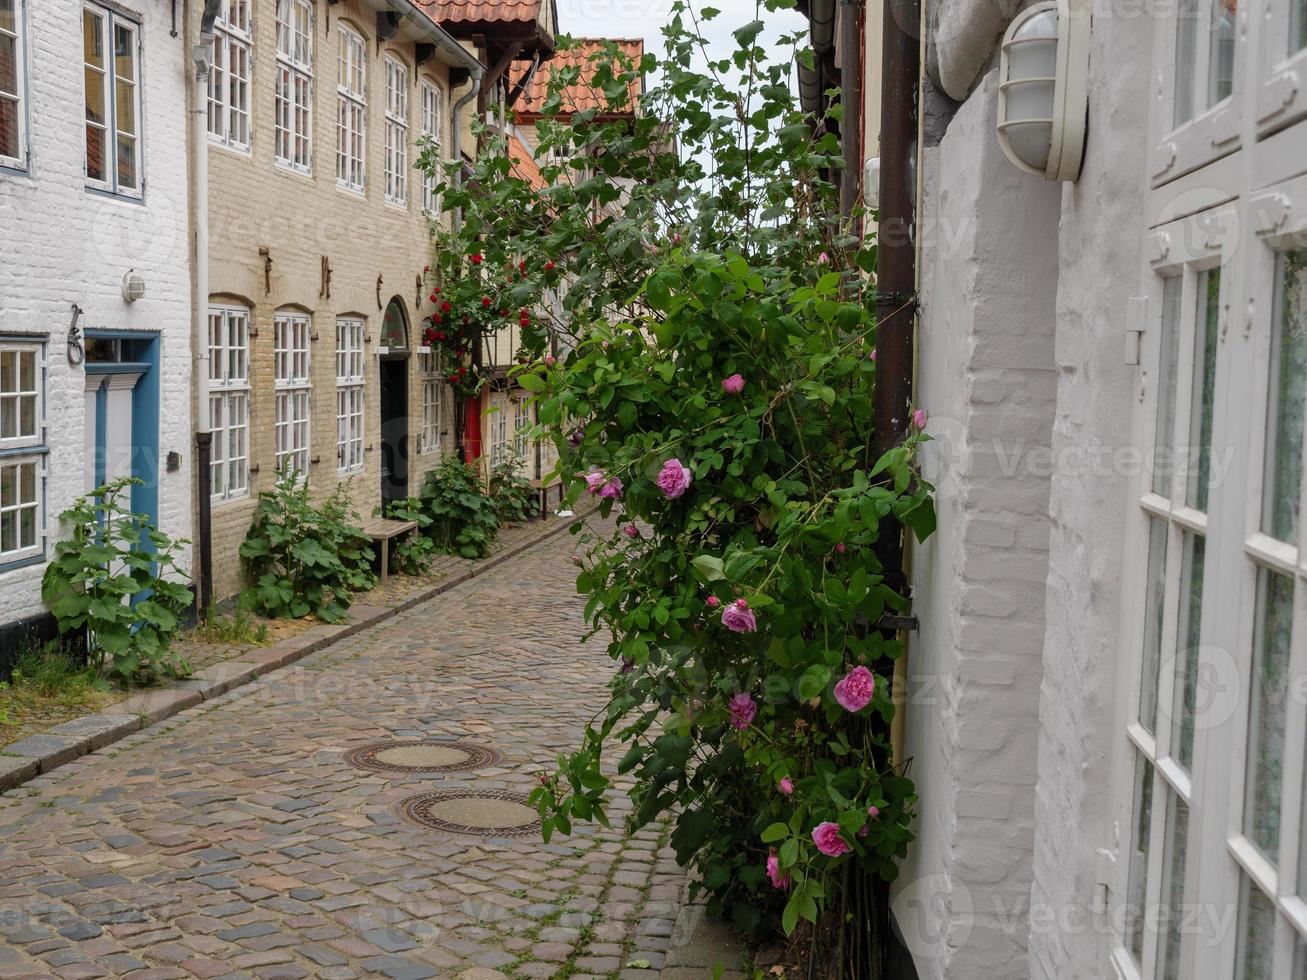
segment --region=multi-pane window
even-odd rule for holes
[[[1179,0],[1175,30],[1175,52],[1172,125],[1178,127],[1211,108],[1231,95],[1233,90],[1237,0]]]
[[[85,175],[90,187],[138,197],[142,192],[140,120],[140,73],[139,24],[106,7],[88,3],[83,9],[85,132]]]
[[[220,9],[214,25],[215,32],[208,78],[208,131],[212,141],[237,149],[248,149],[250,142],[250,91],[251,43],[250,0],[227,0]]]
[[[365,185],[366,65],[366,44],[361,36],[343,24],[338,27],[339,57],[338,63],[337,140],[337,182],[339,186],[362,193]]]
[[[490,459],[492,464],[498,464],[507,460],[510,447],[508,431],[507,404],[501,404],[498,409],[490,413]]]
[[[284,311],[276,314],[274,322],[275,419],[274,426],[275,463],[278,473],[291,469],[300,474],[307,474],[309,466],[310,408],[311,387],[310,372],[310,321],[307,315]]]
[[[408,146],[408,110],[409,106],[408,83],[409,76],[407,67],[392,57],[384,58],[386,88],[384,158],[385,199],[391,203],[406,205],[408,196],[409,151]]]
[[[43,548],[43,507],[45,463],[44,424],[42,417],[43,375],[42,350],[38,345],[2,342],[0,346],[0,565],[41,555]]]
[[[22,0],[0,0],[0,165],[22,168],[27,166],[25,133],[26,121],[24,62],[25,17]]]
[[[304,173],[311,172],[312,116],[312,59],[313,55],[312,6],[310,0],[277,0],[276,17],[277,47],[274,101],[274,156],[277,163]]]
[[[214,306],[209,310],[209,368],[212,438],[211,461],[212,496],[215,501],[229,500],[246,496],[249,491],[249,415],[250,393],[249,346],[249,311],[242,307]]]
[[[336,322],[336,383],[338,436],[337,445],[337,462],[339,472],[352,472],[362,469],[364,461],[364,320],[357,318],[340,317]]]
[[[435,83],[424,79],[421,84],[421,133],[429,141],[433,155],[437,161],[443,160],[444,132],[444,93]],[[440,199],[437,189],[439,180],[438,175],[429,173],[423,176],[423,210],[433,216],[440,214]]]
[[[421,377],[422,403],[422,425],[419,450],[423,453],[436,453],[442,450],[443,402],[445,387],[444,379],[441,373],[441,356],[436,353],[420,354],[419,368]]]
[[[529,430],[533,423],[532,416],[532,403],[523,399],[514,402],[514,418],[513,425],[514,433],[513,446],[516,457],[522,461],[527,461],[530,448]]]

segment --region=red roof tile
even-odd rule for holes
[[[510,168],[512,175],[527,181],[535,188],[542,189],[546,186],[539,167],[535,161],[530,150],[515,136],[510,136],[508,144],[508,155],[511,162]]]
[[[519,117],[528,118],[539,115],[547,96],[552,72],[567,66],[580,66],[579,81],[568,86],[563,95],[563,113],[603,107],[605,103],[602,92],[595,89],[590,83],[596,69],[592,56],[603,51],[606,44],[611,42],[637,65],[644,54],[644,39],[577,38],[577,46],[556,52],[552,59],[542,64],[515,105]],[[632,114],[635,100],[644,92],[642,82],[638,79],[631,84],[632,105],[623,115]],[[511,71],[511,84],[516,84],[529,68],[515,65]]]
[[[542,0],[415,0],[416,4],[420,7],[434,20],[443,26],[471,23],[479,24],[490,23],[535,23],[540,19]]]

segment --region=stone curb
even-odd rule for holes
[[[482,560],[447,579],[387,607],[362,604],[351,606],[351,622],[339,625],[321,624],[266,648],[251,651],[241,659],[216,663],[165,689],[151,690],[135,694],[103,713],[84,716],[0,748],[0,796],[30,780],[160,722],[187,709],[213,699],[378,624],[469,581],[568,529],[575,520],[558,518],[558,525]]]

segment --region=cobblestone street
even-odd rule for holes
[[[0,977],[463,977],[474,980],[508,977],[658,977],[682,899],[685,881],[656,827],[634,836],[582,825],[573,836],[542,845],[538,831],[515,837],[473,836],[417,827],[396,815],[401,800],[442,789],[526,795],[558,753],[577,744],[584,721],[600,706],[612,667],[599,645],[579,645],[582,604],[574,593],[570,535],[564,533],[427,603],[286,668],[34,780],[0,799]],[[346,751],[390,738],[475,741],[503,758],[477,770],[442,774],[364,771],[348,764]],[[626,800],[618,798],[611,814],[620,828]]]

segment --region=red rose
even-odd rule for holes
[[[547,261],[544,266],[546,272],[553,271],[555,267],[555,263],[552,261]]]
[[[429,301],[434,304],[437,300],[437,295],[433,292],[429,297]]]
[[[529,309],[525,307],[519,309],[519,316],[524,317],[529,316]]]
[[[483,308],[489,308],[491,305],[491,298],[487,296],[482,298],[482,304]]]
[[[471,256],[470,260],[473,265],[479,265],[483,262],[483,257],[480,253],[476,253]]]
[[[453,308],[448,300],[442,302],[440,307],[442,312],[449,312]]]
[[[526,261],[520,261],[518,265],[518,270],[524,273],[526,270]]]
[[[465,376],[467,372],[466,366],[461,366],[458,370],[457,375],[461,377]]]
[[[446,338],[446,334],[442,331],[435,331],[434,334],[435,340],[443,342]]]
[[[441,323],[443,318],[440,313],[433,313],[430,320],[434,323]]]
[[[439,286],[435,286],[432,291],[433,295],[438,295],[441,293],[441,289]]]

